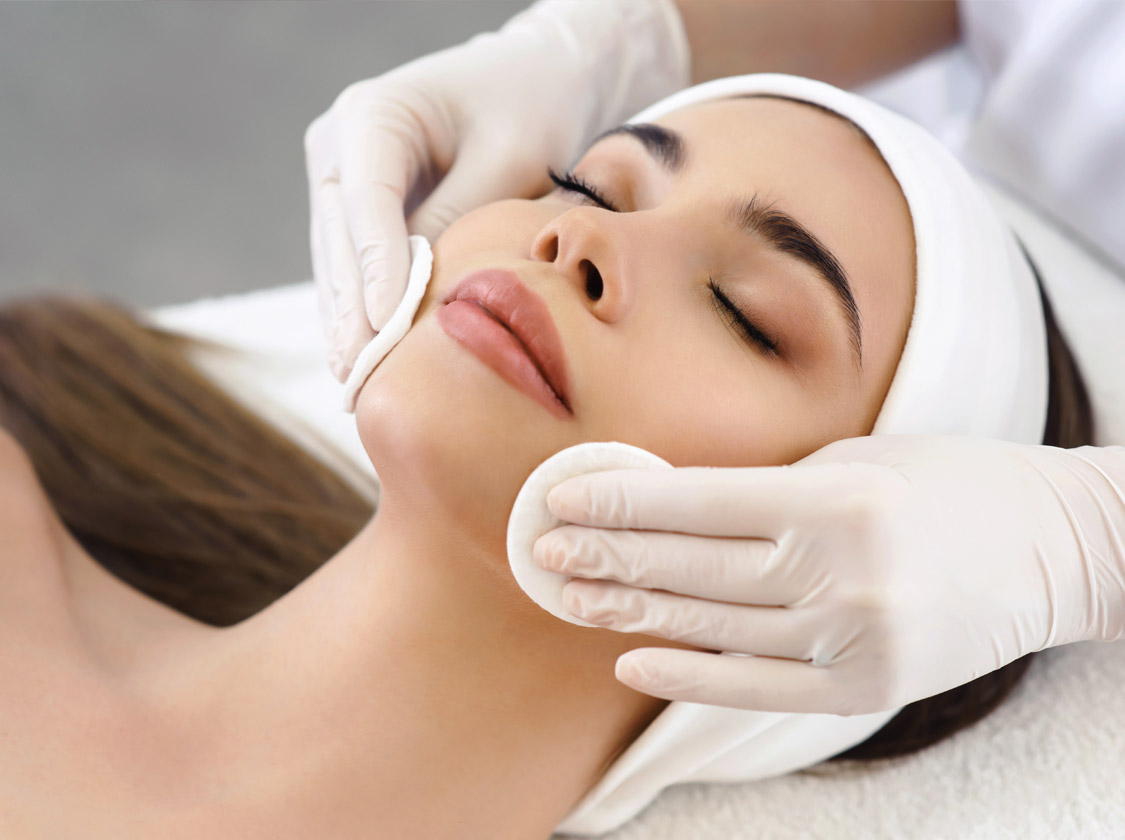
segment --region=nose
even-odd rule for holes
[[[531,259],[552,264],[561,277],[584,297],[591,312],[602,320],[613,321],[621,318],[630,304],[630,291],[624,269],[625,246],[623,231],[613,231],[614,213],[593,207],[575,207],[564,212],[548,222],[532,241]]]

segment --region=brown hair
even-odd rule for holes
[[[127,583],[187,615],[217,625],[229,625],[253,614],[299,583],[354,536],[374,511],[370,503],[333,471],[254,414],[247,411],[196,370],[185,352],[201,343],[143,323],[115,305],[84,300],[41,297],[0,307],[0,422],[28,452],[46,492],[65,524],[92,557]],[[909,705],[875,735],[840,758],[879,758],[911,752],[935,742],[981,718],[998,705],[1024,673],[1030,660],[1026,657],[959,688]],[[1082,380],[1044,299],[1050,352],[1050,404],[1045,443],[1069,448],[1092,442],[1091,413]]]
[[[63,522],[91,556],[122,580],[189,616],[223,627],[256,613],[300,582],[344,545],[371,517],[373,506],[350,485],[292,441],[227,396],[189,362],[184,352],[199,342],[143,324],[117,306],[87,300],[40,297],[0,307],[0,422],[28,452],[47,494]]]

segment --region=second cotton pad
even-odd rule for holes
[[[522,486],[511,511],[507,533],[507,550],[510,566],[517,582],[526,594],[543,609],[562,620],[584,627],[596,626],[574,616],[563,608],[562,590],[572,577],[543,569],[533,559],[533,547],[536,540],[548,532],[567,523],[553,515],[547,507],[546,497],[553,488],[567,479],[594,472],[622,469],[672,469],[670,464],[647,450],[619,442],[590,442],[576,445],[556,453],[534,470]]]
[[[387,354],[409,331],[432,274],[433,256],[430,244],[423,236],[414,235],[409,237],[411,263],[406,290],[402,300],[384,327],[360,353],[352,370],[345,383],[344,400],[344,410],[353,414],[359,392],[370,375]]]

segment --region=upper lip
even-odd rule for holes
[[[516,337],[563,405],[571,412],[567,367],[561,341],[548,307],[540,297],[529,289],[513,271],[506,269],[483,269],[472,273],[462,279],[442,301],[443,306],[455,300],[467,300],[477,304],[512,333]]]

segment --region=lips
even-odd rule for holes
[[[445,331],[492,367],[511,384],[526,391],[558,416],[571,417],[567,366],[558,333],[546,304],[522,282],[514,272],[504,269],[485,269],[468,274],[442,301],[443,306],[438,312],[438,319]]]

